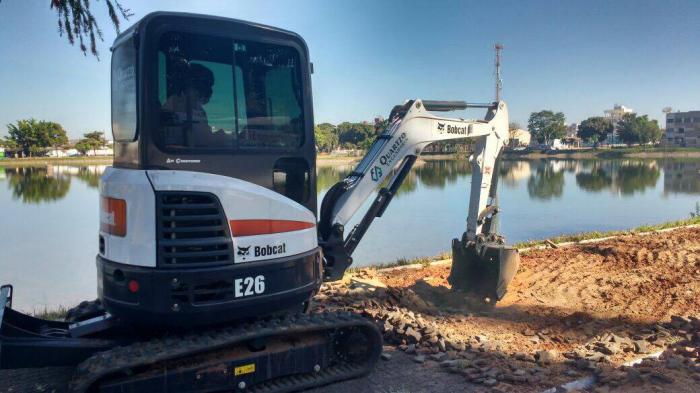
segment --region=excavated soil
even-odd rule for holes
[[[623,363],[676,346],[700,345],[700,321],[687,319],[674,325],[688,324],[685,330],[671,324],[672,316],[700,316],[700,228],[686,228],[645,235],[628,235],[608,240],[564,247],[535,250],[523,253],[520,269],[503,300],[494,307],[488,307],[475,299],[451,291],[447,279],[450,269],[449,261],[420,267],[380,271],[368,269],[357,272],[346,283],[327,286],[319,296],[318,308],[341,308],[362,312],[376,320],[385,332],[386,341],[426,362],[444,363],[446,371],[464,373],[464,389],[480,388],[507,391],[539,391],[586,376],[597,376],[597,389],[603,391],[613,388],[622,391],[700,391],[700,373],[697,352],[678,357],[688,360],[683,367],[666,370],[664,362],[677,356],[674,351],[667,352],[659,362],[662,376],[643,374],[643,378],[628,378]],[[458,365],[463,370],[455,370],[454,360],[468,359]],[[446,348],[435,342],[434,336],[447,342]],[[461,390],[460,386],[445,386],[446,391]],[[482,387],[486,379],[494,387]],[[416,340],[414,331],[424,335]]]
[[[700,251],[700,228],[683,228],[646,235],[629,235],[603,241],[556,248],[533,250],[523,254],[520,268],[504,299],[493,306],[487,306],[480,300],[452,291],[447,281],[450,268],[449,261],[385,270],[363,269],[348,276],[341,282],[325,285],[315,299],[315,310],[351,310],[374,320],[385,335],[385,352],[375,371],[367,377],[315,389],[315,392],[500,392],[540,392],[574,380],[589,377],[597,382],[585,391],[634,393],[651,391],[700,392],[700,318]],[[52,383],[36,380],[39,372],[0,371],[0,391],[63,391],[65,383],[55,376]],[[26,389],[3,389],[3,382],[33,379],[34,386]],[[648,358],[633,367],[624,366],[625,362],[655,355],[657,359]]]

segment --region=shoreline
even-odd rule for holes
[[[600,159],[633,158],[649,159],[658,158],[700,158],[700,149],[694,148],[651,149],[629,148],[621,148],[617,149],[596,149],[564,150],[551,152],[539,151],[515,151],[509,150],[505,152],[504,159],[508,160],[527,159]],[[0,167],[24,166],[71,165],[111,165],[113,161],[112,157],[62,157],[58,158],[48,157],[34,157],[30,158],[6,158],[0,161]],[[360,161],[363,156],[330,156],[326,154],[318,154],[316,162],[317,167],[353,165]],[[419,161],[431,161],[460,159],[466,157],[461,152],[452,154],[426,154],[419,157]]]

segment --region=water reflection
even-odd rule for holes
[[[18,200],[28,204],[38,204],[57,201],[63,199],[69,193],[73,176],[78,178],[91,188],[98,188],[99,179],[107,166],[50,166],[43,167],[26,167],[0,168],[0,179],[5,179],[14,200]]]
[[[534,173],[529,178],[527,182],[527,188],[529,196],[533,199],[544,200],[561,197],[564,189],[564,171],[565,167],[562,165],[556,165],[561,162],[556,161],[554,162],[546,162],[538,165]]]
[[[600,192],[604,190],[609,190],[615,193],[625,196],[631,196],[637,192],[641,192],[655,187],[661,174],[661,171],[657,162],[653,161],[618,160],[616,161],[595,161],[586,163],[583,167],[584,169],[576,174],[576,182],[579,188],[591,192]]]
[[[649,160],[502,160],[499,170],[501,184],[508,189],[525,189],[530,199],[548,201],[562,198],[567,182],[574,182],[577,189],[589,193],[600,193],[608,190],[611,194],[627,197],[655,188],[664,173],[663,188],[664,193],[700,194],[700,160]],[[14,199],[30,205],[57,201],[65,197],[70,191],[72,179],[77,179],[90,188],[98,188],[99,179],[107,166],[102,165],[80,166],[69,166],[54,165],[45,167],[32,167],[0,168],[0,180],[6,183]],[[398,193],[397,198],[416,192],[422,188],[443,190],[459,182],[468,181],[471,174],[471,168],[467,160],[438,160],[434,161],[419,161],[404,182]],[[317,193],[321,194],[352,171],[352,165],[318,167],[317,176]]]
[[[670,193],[700,194],[700,160],[680,160],[676,161],[668,161],[663,164],[664,178],[664,192]]]

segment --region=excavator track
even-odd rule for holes
[[[160,338],[116,348],[96,354],[79,364],[70,386],[71,392],[166,391],[209,392],[214,391],[287,392],[299,390],[365,375],[371,371],[379,357],[382,347],[381,334],[374,323],[356,314],[327,312],[316,314],[298,314],[236,326]],[[252,352],[249,347],[267,341],[267,348]],[[272,356],[276,347],[282,361],[278,362],[267,356]],[[280,343],[290,339],[296,342],[290,348]],[[298,356],[294,359],[294,351],[308,351]]]

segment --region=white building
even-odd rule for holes
[[[509,131],[509,146],[512,148],[528,146],[531,141],[531,133],[525,130],[521,129],[514,129]]]
[[[603,111],[606,118],[610,119],[614,127],[613,132],[606,138],[605,143],[610,144],[615,144],[620,143],[618,136],[617,125],[621,121],[625,114],[631,114],[636,112],[633,109],[619,104],[615,104],[613,108]]]

